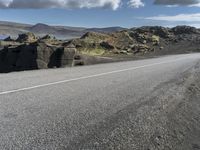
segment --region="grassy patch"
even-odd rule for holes
[[[160,37],[155,35],[152,36],[152,41],[154,45],[159,45],[160,41]]]
[[[155,42],[159,42],[160,41],[160,37],[155,35],[152,36],[152,41]]]
[[[105,50],[101,49],[94,49],[90,50],[83,50],[79,52],[86,55],[95,56],[100,56],[104,54],[105,52]]]

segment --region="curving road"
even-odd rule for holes
[[[188,54],[184,55],[178,55],[135,61],[122,62],[81,67],[18,72],[6,74],[0,74],[0,150],[13,150],[17,149],[21,150],[40,149],[57,150],[98,149],[134,149],[138,150],[173,149],[187,150],[191,149],[200,149],[200,126],[200,106],[198,88],[197,82],[198,78],[198,64],[200,61],[200,54]]]

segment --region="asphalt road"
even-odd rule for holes
[[[19,149],[29,150],[33,149],[64,150],[90,149],[94,150],[99,149],[142,149],[146,150],[165,149],[200,149],[200,128],[194,124],[199,125],[200,119],[198,111],[200,111],[200,104],[197,100],[198,93],[185,95],[189,84],[196,84],[194,80],[198,62],[200,61],[200,54],[187,54],[135,61],[123,62],[80,67],[19,72],[4,74],[0,74],[0,150],[11,150]],[[191,104],[187,103],[188,95],[193,97]]]

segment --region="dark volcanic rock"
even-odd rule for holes
[[[58,47],[50,46],[45,43],[40,42],[37,42],[29,44],[25,44],[18,46],[14,47],[7,47],[0,51],[0,72],[23,71],[22,70],[44,69],[49,68],[60,67],[64,67],[70,65],[70,67],[73,63],[73,59],[76,52],[76,50],[73,46],[67,47]]]
[[[50,57],[50,61],[48,65],[48,68],[60,67],[73,66],[74,58],[74,57],[76,54],[76,49],[74,45],[72,44],[70,44],[64,47],[57,48],[55,52],[54,50],[54,52]]]
[[[56,40],[57,40],[55,37],[47,34],[48,35],[46,35],[39,39],[40,40],[46,41],[45,40],[47,41]]]
[[[29,33],[24,34],[20,34],[16,41],[19,42],[24,43],[22,42],[31,43],[36,42],[38,39],[34,34],[29,32]]]
[[[58,40],[56,38],[49,35],[46,35],[42,37],[37,41],[48,43],[50,44],[55,42],[56,41]]]
[[[195,34],[199,33],[198,29],[194,28],[196,27],[184,26],[178,26],[173,28],[172,27],[172,32],[173,30],[174,34]]]
[[[158,27],[151,27],[150,30],[153,34],[157,35],[163,38],[168,38],[172,36],[172,34],[170,33],[168,28],[161,27],[157,26]]]
[[[167,28],[159,26],[146,26],[139,28],[135,29],[135,28],[131,30],[135,30],[137,34],[138,33],[151,33],[159,36],[163,38],[169,38],[171,34],[169,31],[169,28]]]
[[[51,40],[53,38],[49,35],[46,35],[40,39],[44,40]]]
[[[6,38],[5,37],[4,41],[14,41],[10,36]]]
[[[31,46],[25,45],[20,45],[22,46],[14,47],[7,47],[0,52],[0,72],[6,72],[22,70],[26,70],[37,69],[36,57],[36,53],[35,48],[34,50]]]
[[[107,42],[104,41],[100,43],[100,46],[105,49],[112,50],[115,48],[114,46]]]
[[[143,53],[147,53],[147,52],[152,50],[149,46],[141,44],[137,44],[139,45],[134,45],[132,48],[134,54],[142,52]]]

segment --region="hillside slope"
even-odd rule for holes
[[[80,52],[86,54],[91,55],[110,56],[129,55],[127,56],[138,55],[149,55],[156,56],[154,55],[173,54],[179,53],[194,52],[199,51],[200,41],[200,30],[193,27],[185,26],[179,26],[172,28],[167,28],[156,26],[154,27],[147,27],[135,28],[107,34],[97,33],[93,32],[89,32],[84,35],[78,39],[72,40],[68,43],[74,44]]]

